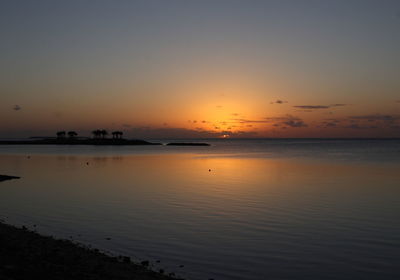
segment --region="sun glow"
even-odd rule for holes
[[[200,129],[209,131],[220,132],[221,136],[226,134],[225,138],[230,136],[233,133],[241,131],[249,131],[253,130],[252,125],[246,124],[240,120],[244,118],[254,117],[254,110],[255,106],[252,101],[243,98],[243,94],[215,93],[210,99],[211,101],[204,102],[204,99],[193,105],[190,112],[189,129]],[[230,96],[234,94],[234,98]]]

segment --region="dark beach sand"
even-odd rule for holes
[[[112,257],[102,253],[95,249],[90,249],[67,240],[58,240],[51,237],[43,236],[36,233],[25,228],[17,228],[0,222],[0,279],[50,279],[54,280],[65,279],[123,279],[164,280],[176,279],[160,273],[152,271],[148,268],[148,262],[143,262],[143,265],[132,263],[128,257]]]

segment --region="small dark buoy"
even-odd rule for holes
[[[181,268],[182,268],[185,266],[183,265],[178,266]]]
[[[157,260],[156,263],[160,263],[160,260]]]
[[[211,169],[207,170],[210,172],[211,172]]]
[[[30,159],[30,156],[27,156],[28,159]]]
[[[89,165],[89,162],[86,162],[86,165]]]
[[[108,237],[104,239],[108,240],[112,240],[111,239],[110,237]]]

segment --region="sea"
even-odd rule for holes
[[[0,219],[17,226],[25,226],[42,234],[71,240],[103,251],[114,256],[129,256],[136,262],[148,260],[154,270],[163,270],[189,280],[213,279],[218,280],[241,279],[257,280],[280,279],[400,279],[400,139],[192,139],[185,142],[208,142],[211,146],[77,146],[35,145],[0,145],[0,174],[17,176],[21,179],[0,182]],[[152,140],[165,143],[184,140]]]

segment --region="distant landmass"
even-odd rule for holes
[[[87,138],[89,139],[67,138],[43,138],[45,139],[15,140],[6,140],[0,141],[0,145],[161,145],[161,143],[153,143],[143,140],[114,139],[106,139],[108,138],[100,139],[93,139]]]
[[[0,175],[0,182],[13,179],[19,179],[21,178],[16,176]]]
[[[0,140],[0,145],[102,145],[104,146],[108,145],[112,146],[133,145],[163,145],[160,143],[155,143],[137,139],[131,140],[119,138],[118,139],[112,138],[93,138],[95,139],[89,138],[30,138],[32,139],[20,140]],[[194,143],[176,142],[166,144],[169,146],[211,146],[207,143]]]

